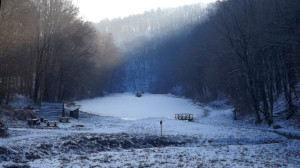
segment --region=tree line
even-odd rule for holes
[[[229,0],[216,3],[215,8],[210,14],[209,19],[195,27],[190,38],[179,57],[181,63],[179,69],[180,78],[184,88],[186,95],[203,99],[215,99],[222,95],[229,95],[237,113],[248,113],[255,114],[257,123],[261,123],[263,119],[269,124],[272,124],[274,120],[274,102],[283,94],[286,102],[286,118],[288,119],[296,113],[297,109],[295,102],[298,98],[297,85],[299,81],[299,69],[300,57],[299,53],[300,27],[300,2],[296,0],[276,0],[272,1],[264,0]]]
[[[134,47],[138,46],[141,42],[145,42],[145,38],[146,39],[157,36],[163,36],[168,34],[172,31],[175,31],[185,26],[187,27],[184,28],[188,29],[192,27],[192,25],[202,20],[201,16],[205,15],[205,11],[206,5],[200,4],[196,4],[192,5],[188,5],[180,7],[174,8],[159,9],[154,10],[146,11],[142,14],[131,15],[127,17],[121,18],[117,18],[110,20],[103,20],[96,24],[97,29],[101,32],[111,33],[114,35],[116,42],[120,48],[127,51]],[[187,26],[186,25],[191,25]]]
[[[58,101],[71,100],[102,95],[103,91],[107,89],[112,69],[117,66],[120,60],[118,48],[114,44],[113,39],[111,34],[101,33],[97,32],[91,23],[84,21],[78,17],[78,8],[72,4],[72,0],[37,0],[33,1],[29,0],[2,0],[0,14],[0,103],[8,103],[12,95],[16,93],[31,97],[35,102],[44,101]]]

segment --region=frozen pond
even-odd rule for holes
[[[203,113],[203,110],[198,108],[188,99],[177,98],[177,97],[170,95],[166,95],[146,94],[139,98],[132,94],[114,94],[106,97],[84,100],[75,103],[81,106],[81,110],[86,112],[103,116],[109,116],[114,117],[131,120],[150,118],[164,118],[173,119],[175,114],[182,113],[190,113],[195,115],[198,114]]]

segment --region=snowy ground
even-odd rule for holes
[[[231,107],[215,108],[208,106],[198,106],[188,99],[178,98],[171,95],[151,95],[147,94],[139,99],[132,94],[115,94],[106,97],[80,101],[75,103],[81,106],[81,110],[89,113],[82,113],[79,120],[72,119],[70,123],[59,125],[59,129],[43,129],[39,128],[33,129],[11,126],[9,132],[11,136],[5,139],[0,139],[0,166],[7,166],[16,164],[34,167],[300,167],[300,139],[291,139],[274,132],[300,134],[299,130],[291,129],[272,130],[272,128],[255,126],[232,120],[232,111]],[[194,122],[181,121],[173,119],[175,113],[193,113],[195,118]],[[163,120],[163,137],[160,137],[159,120]]]

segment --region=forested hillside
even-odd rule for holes
[[[274,102],[283,94],[286,102],[286,118],[288,119],[296,113],[298,94],[297,84],[299,80],[299,65],[300,57],[299,53],[300,27],[300,1],[290,0],[280,0],[276,1],[260,0],[230,0],[216,3],[216,9],[210,16],[208,20],[195,27],[192,34],[178,57],[180,61],[179,68],[180,80],[186,95],[203,99],[215,99],[224,94],[229,96],[237,111],[243,113],[251,113],[256,114],[256,122],[260,123],[262,119],[266,120],[269,124],[273,123]]]
[[[121,51],[122,59],[122,64],[114,71],[109,91],[114,92],[121,92],[141,90],[156,93],[168,93],[176,84],[176,74],[174,74],[176,63],[176,55],[180,53],[180,51],[184,44],[187,37],[191,32],[193,27],[207,18],[208,10],[209,9],[214,7],[212,5],[208,6],[203,4],[196,4],[175,8],[159,9],[146,12],[142,14],[134,15],[128,17],[102,21],[95,25],[100,32],[111,33],[116,40],[116,42]]]
[[[18,93],[30,97],[37,103],[41,100],[50,101],[56,101],[69,100],[102,95],[103,91],[106,87],[111,69],[119,63],[119,51],[114,45],[112,37],[106,33],[101,34],[97,32],[91,23],[81,20],[78,16],[78,9],[73,5],[71,0],[40,0],[36,1],[28,0],[2,0],[0,12],[0,99],[0,103],[8,103],[12,95]]]
[[[142,15],[131,16],[126,18],[100,22],[97,26],[102,31],[111,33],[115,36],[120,38],[118,42],[123,49],[121,53],[123,64],[114,74],[110,88],[112,92],[141,90],[153,93],[171,93],[179,94],[202,101],[209,101],[226,97],[230,99],[235,108],[235,112],[242,114],[248,113],[256,115],[256,119],[259,124],[263,119],[269,123],[273,123],[274,104],[281,95],[286,103],[286,110],[284,115],[288,119],[295,114],[297,110],[299,69],[300,59],[299,54],[300,26],[300,2],[293,0],[279,0],[275,1],[261,0],[229,0],[227,1],[219,1],[205,9],[200,5],[193,5],[180,8],[160,10],[147,12]]]

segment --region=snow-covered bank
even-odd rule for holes
[[[10,138],[0,139],[0,167],[11,164],[23,164],[33,167],[129,167],[201,167],[242,167],[296,167],[300,165],[300,140],[291,140],[277,133],[271,128],[260,128],[232,120],[232,107],[220,108],[215,108],[203,105],[199,106],[195,104],[189,99],[177,98],[171,95],[146,95],[138,99],[134,94],[117,94],[106,97],[76,102],[81,105],[81,110],[89,113],[81,112],[79,120],[71,119],[71,123],[59,123],[59,129],[45,129],[20,127],[9,128]],[[193,113],[196,120],[192,122],[177,120],[173,116],[177,113]],[[160,137],[160,120],[163,120],[163,137]]]

